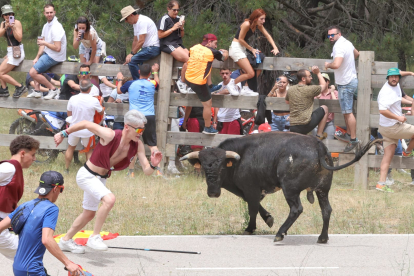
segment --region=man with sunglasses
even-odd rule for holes
[[[333,63],[325,62],[325,68],[328,69],[330,68],[334,70],[335,82],[338,87],[338,95],[341,108],[345,121],[347,129],[347,133],[340,136],[334,136],[339,140],[344,141],[348,143],[343,152],[351,152],[359,143],[359,142],[356,136],[356,119],[352,112],[353,110],[353,101],[357,94],[358,81],[356,71],[355,60],[359,55],[358,51],[349,40],[345,39],[341,34],[340,28],[336,26],[332,26],[328,28],[328,38],[333,45],[334,45],[331,57],[333,57]]]
[[[62,175],[55,171],[47,171],[42,174],[39,185],[35,191],[35,193],[39,194],[38,198],[21,205],[12,213],[5,218],[0,223],[0,232],[11,226],[11,220],[16,213],[22,208],[32,203],[37,203],[28,217],[19,235],[19,243],[13,265],[13,269],[14,275],[19,276],[33,275],[46,276],[47,272],[43,265],[43,259],[46,249],[55,257],[64,264],[64,265],[72,275],[84,275],[80,267],[69,260],[60,249],[53,237],[57,222],[59,212],[59,208],[54,204],[64,189],[64,180]]]
[[[163,155],[158,151],[152,153],[150,163],[146,157],[144,145],[140,139],[144,131],[147,120],[143,114],[136,110],[129,110],[124,116],[124,121],[125,125],[123,130],[114,130],[100,126],[92,122],[84,121],[78,123],[59,133],[54,136],[56,146],[59,145],[68,134],[85,129],[100,137],[100,140],[90,158],[79,170],[76,177],[77,184],[84,191],[83,212],[77,217],[65,236],[60,241],[59,245],[62,250],[78,254],[86,252],[84,247],[77,245],[72,238],[79,231],[90,221],[96,216],[94,231],[86,245],[95,250],[103,251],[108,249],[107,245],[103,243],[100,232],[107,217],[115,202],[115,196],[105,185],[112,172],[126,169],[137,154],[144,173],[147,175],[151,175],[161,161]],[[99,207],[100,201],[103,204]]]
[[[79,73],[78,75],[74,75],[66,74],[64,79],[62,80],[61,81],[61,93],[59,97],[60,100],[70,100],[71,97],[80,93],[80,88],[79,84],[81,80],[90,80],[91,76],[90,71],[90,65],[82,64],[80,66]],[[99,94],[99,89],[94,85],[93,85],[90,92],[90,95],[94,96],[98,96]]]

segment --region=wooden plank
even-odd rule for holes
[[[390,168],[413,169],[414,167],[414,158],[410,157],[393,156],[390,166]],[[369,163],[369,167],[374,168],[379,168],[383,157],[383,155],[369,155],[368,157]],[[379,180],[379,175],[378,178]]]
[[[371,82],[372,88],[382,88],[385,83],[387,82],[386,77],[386,73],[382,74],[384,75],[372,75],[372,80]],[[402,77],[400,81],[400,85],[402,88],[409,89],[414,89],[414,77],[412,76],[404,76],[406,77]]]
[[[228,135],[224,134],[208,135],[200,133],[186,132],[176,132],[168,131],[167,136],[167,143],[172,144],[194,145],[207,146],[217,146],[223,141],[230,138],[235,138],[244,137],[241,135]]]
[[[358,94],[357,111],[358,115],[356,119],[356,135],[362,144],[367,143],[370,139],[370,129],[369,125],[370,121],[371,97],[372,92],[371,83],[371,78],[372,66],[374,59],[374,52],[370,51],[361,51],[359,57],[359,68],[360,70],[358,76]],[[354,173],[354,186],[358,186],[364,189],[368,189],[368,158],[365,154],[355,166]]]
[[[32,136],[32,137],[40,142],[40,149],[52,149],[65,150],[68,148],[68,144],[67,139],[64,139],[62,143],[57,147],[55,146],[54,137],[52,136]],[[7,134],[0,134],[0,146],[4,146],[9,147],[12,140],[21,135]],[[76,149],[77,150],[83,150],[83,145],[79,144]]]
[[[160,70],[160,82],[159,93],[157,101],[156,124],[157,145],[159,150],[163,153],[163,159],[159,166],[162,168],[164,168],[166,160],[166,148],[167,140],[168,120],[168,115],[170,103],[171,82],[173,62],[172,56],[163,52],[161,53]]]

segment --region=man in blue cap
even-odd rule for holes
[[[393,192],[386,184],[386,180],[388,169],[395,151],[399,139],[411,139],[409,144],[403,155],[408,156],[414,148],[414,126],[406,123],[407,118],[403,115],[401,105],[402,99],[404,95],[400,87],[399,82],[402,76],[414,75],[414,73],[401,71],[397,68],[390,68],[387,73],[387,81],[381,89],[378,96],[378,103],[380,115],[379,126],[379,132],[382,134],[384,141],[383,140],[384,153],[380,168],[380,179],[376,187],[377,190],[387,192]]]

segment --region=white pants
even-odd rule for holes
[[[90,138],[90,137],[85,138],[77,137],[73,135],[69,135],[68,140],[68,144],[71,146],[77,146],[80,140],[81,142],[81,144],[86,148],[88,145]]]
[[[13,261],[18,247],[18,236],[14,234],[11,234],[8,229],[5,229],[4,231],[0,233],[0,253],[2,254],[7,258]]]
[[[76,181],[78,185],[84,192],[83,209],[93,211],[97,211],[101,200],[104,196],[112,192],[105,186],[107,179],[91,174],[83,165],[79,170],[76,177]]]

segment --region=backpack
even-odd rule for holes
[[[23,204],[20,208],[13,216],[11,219],[11,225],[14,232],[14,233],[18,234],[22,231],[27,220],[30,215],[35,207],[41,202],[46,200],[48,200],[44,198],[35,202],[35,200],[30,201]]]

